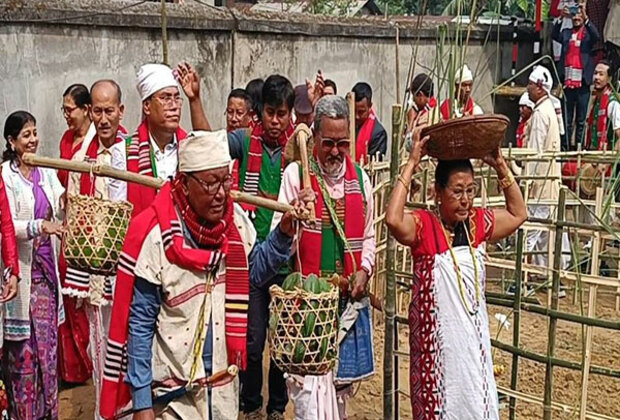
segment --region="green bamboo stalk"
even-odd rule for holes
[[[553,386],[553,365],[550,360],[554,356],[556,335],[557,321],[556,317],[550,316],[548,334],[548,346],[547,351],[548,361],[546,365],[544,394],[543,401],[543,420],[551,420],[552,416],[552,406],[551,406]],[[560,271],[562,252],[561,254],[563,226],[558,222],[555,231],[554,257],[553,266],[551,308],[557,311],[559,305]],[[562,187],[560,191],[559,201],[557,211],[557,221],[564,221],[565,212],[566,188]]]
[[[513,347],[520,348],[520,341],[519,337],[520,333],[520,319],[522,288],[522,272],[523,234],[523,230],[519,229],[517,233],[517,254],[514,278],[516,288],[514,297],[513,316]],[[519,355],[513,353],[511,373],[511,389],[516,391],[518,384],[518,359]],[[509,420],[514,420],[516,412],[516,400],[514,397],[510,397],[509,404]]]
[[[583,369],[582,364],[552,357],[525,350],[521,348],[517,348],[513,346],[494,339],[491,339],[492,346],[506,352],[513,353],[517,353],[521,357],[540,363],[569,369],[579,371]],[[600,366],[590,365],[590,373],[613,378],[620,378],[620,370],[612,369]]]
[[[384,387],[383,404],[384,420],[392,420],[395,418],[394,407],[394,397],[395,393],[394,384],[394,347],[395,333],[395,327],[394,319],[396,312],[396,291],[395,286],[396,278],[395,274],[396,252],[396,239],[388,232],[387,254],[386,252],[387,264],[387,270],[385,290],[385,331],[384,354]],[[399,161],[399,133],[398,128],[400,123],[402,106],[395,103],[392,108],[392,138],[390,168],[390,179],[394,180],[398,177]],[[390,184],[388,187],[391,196],[392,187]]]
[[[166,4],[165,0],[161,0],[161,18],[162,40],[162,47],[163,63],[168,65],[168,45],[167,22],[167,13]]]

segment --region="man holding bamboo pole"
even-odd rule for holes
[[[277,199],[285,164],[283,150],[294,132],[292,117],[295,97],[292,85],[288,79],[279,75],[272,75],[265,80],[262,90],[262,106],[261,119],[248,129],[240,129],[227,134],[231,158],[238,162],[239,174],[239,190],[249,195]],[[261,286],[251,284],[249,297],[248,354],[247,368],[242,374],[242,392],[243,408],[248,420],[261,419],[263,402],[262,392],[263,382],[262,360],[269,314],[268,308],[270,300],[269,284]],[[267,406],[267,413],[270,419],[282,419],[288,399],[283,374],[273,362],[269,369],[269,398]],[[259,241],[265,241],[271,230],[274,211],[243,203],[242,208],[247,211],[255,229]],[[184,81],[192,74],[191,78],[199,78],[194,69],[185,62],[177,68],[185,94],[189,97],[200,97],[200,92]],[[203,110],[198,108],[194,103],[190,103],[193,130],[209,130],[207,118]],[[280,283],[288,271],[283,266]]]
[[[90,90],[91,100],[90,115],[96,130],[95,136],[84,141],[72,160],[106,165],[121,170],[126,170],[126,130],[120,125],[124,112],[121,89],[114,80],[99,80],[93,84]],[[116,280],[115,276],[92,275],[68,266],[62,294],[82,299],[89,325],[89,341],[88,352],[93,365],[92,372],[96,395],[95,412],[99,412],[99,396],[104,368],[105,344],[110,324],[111,304]],[[127,182],[86,173],[70,172],[66,191],[68,196],[86,195],[114,201],[127,201]]]
[[[368,177],[361,167],[356,164],[351,156],[349,133],[349,109],[346,100],[339,96],[329,95],[319,100],[315,109],[314,130],[314,153],[310,160],[310,186],[317,199],[315,203],[316,219],[313,223],[304,223],[297,234],[292,262],[303,276],[314,274],[320,277],[329,277],[335,273],[341,275],[341,301],[346,302],[347,307],[340,319],[340,326],[346,336],[340,343],[338,370],[322,376],[291,377],[288,381],[290,394],[296,404],[296,419],[315,419],[310,413],[303,412],[303,408],[318,398],[323,406],[318,408],[321,414],[316,418],[331,418],[328,413],[339,412],[339,418],[346,418],[346,401],[351,395],[352,383],[373,375],[374,367],[369,302],[367,291],[368,282],[374,270],[375,254],[375,237],[372,186]],[[289,165],[284,173],[278,201],[288,202],[304,195],[309,188],[303,188],[301,166],[294,162]],[[338,402],[321,400],[316,393],[302,392],[302,388],[309,389],[317,382],[330,390],[336,384]],[[280,221],[279,215],[275,215],[272,224],[274,230]],[[326,392],[333,397],[337,394]]]
[[[236,419],[238,415],[239,383],[236,377],[236,367],[242,370],[247,368],[248,307],[250,284],[261,285],[268,282],[289,258],[296,215],[304,212],[306,203],[314,199],[311,194],[292,202],[293,209],[283,216],[279,225],[263,242],[258,243],[254,226],[245,213],[229,197],[232,181],[229,168],[231,160],[225,131],[192,133],[179,146],[179,173],[161,189],[153,204],[131,222],[119,264],[119,274],[108,344],[101,413],[106,418],[112,418],[132,400],[133,419],[173,418],[196,419]]]

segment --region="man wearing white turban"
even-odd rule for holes
[[[530,99],[535,105],[526,133],[526,147],[534,149],[540,154],[544,152],[560,152],[560,133],[558,119],[554,105],[550,97],[553,80],[550,71],[541,66],[536,66],[530,75],[527,90]],[[546,177],[547,179],[531,181],[528,210],[529,216],[544,219],[552,217],[556,207],[546,204],[535,204],[541,200],[558,200],[561,179],[561,166],[559,162],[552,161],[527,162],[526,168],[528,176]],[[527,251],[538,251],[542,253],[533,256],[532,260],[535,264],[547,267],[548,263],[547,255],[549,235],[547,230],[529,230],[527,237]],[[570,244],[565,233],[562,238],[562,251],[564,255],[562,259],[563,267],[567,267],[570,261]]]
[[[180,128],[181,109],[183,101],[172,69],[162,64],[144,64],[137,73],[137,89],[142,101],[142,109],[143,119],[136,131],[127,141],[127,169],[132,172],[168,180],[176,175],[178,161],[177,156],[179,142],[186,137],[186,132]],[[127,193],[128,199],[134,206],[133,214],[136,215],[149,206],[155,197],[156,192],[153,188],[144,187],[134,183],[129,183]]]
[[[460,118],[464,116],[484,114],[482,108],[475,103],[471,95],[473,87],[473,73],[465,63],[461,68],[457,70],[454,81],[455,87],[454,100],[449,98],[443,101],[440,110],[443,121],[454,118]]]
[[[228,196],[233,182],[229,168],[231,160],[226,131],[192,133],[179,146],[179,174],[162,188],[152,204],[131,222],[121,257],[109,338],[101,410],[104,418],[112,418],[128,404],[131,396],[134,419],[172,418],[195,419],[237,419],[239,403],[239,380],[225,371],[232,365],[245,370],[247,361],[247,342],[248,306],[250,283],[259,285],[269,281],[290,258],[295,216],[315,197],[310,193],[292,203],[294,210],[285,214],[280,224],[263,242],[257,243],[254,226],[244,211]],[[221,380],[207,386],[206,378],[221,372]]]

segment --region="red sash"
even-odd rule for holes
[[[573,30],[565,59],[565,77],[564,86],[569,89],[576,88],[580,88],[582,85],[583,71],[584,69],[581,57],[581,43],[584,37],[585,31],[585,26],[583,26],[577,30]]]
[[[359,270],[361,266],[361,257],[363,246],[365,224],[364,203],[360,182],[355,164],[347,154],[345,162],[346,168],[344,183],[345,217],[344,224],[344,232],[348,241],[351,246],[355,264],[350,253],[345,250],[344,261],[344,276],[352,275],[355,267]],[[311,172],[311,185],[317,197],[315,209],[317,218],[316,223],[317,229],[304,224],[302,230],[298,251],[301,258],[301,271],[304,276],[311,274],[319,274],[321,269],[322,233],[320,227],[325,201],[320,189],[316,175]]]
[[[137,173],[148,176],[154,177],[151,158],[151,152],[150,137],[146,119],[141,123],[132,137],[127,149],[127,170],[131,172]],[[148,207],[153,201],[157,193],[155,189],[140,185],[136,183],[128,183],[127,189],[128,201],[132,203],[134,207],[132,215],[135,216]],[[179,127],[176,133],[177,141],[181,141],[185,139],[187,135],[185,131]]]
[[[596,130],[596,137],[598,141],[598,150],[602,150],[608,146],[609,139],[607,138],[608,132],[608,109],[611,98],[613,94],[612,90],[610,86],[606,86],[603,93],[600,98],[595,98],[588,117],[588,125],[586,141],[586,150],[590,150],[592,144],[593,130]],[[598,107],[598,115],[594,115],[595,113],[597,101],[600,101]],[[594,122],[596,118],[596,127]]]
[[[444,120],[448,120],[452,118],[457,118],[456,114],[454,117],[451,115],[454,110],[453,101],[449,99],[445,99],[440,108],[442,119]],[[462,112],[462,116],[473,115],[475,105],[473,98],[470,97],[467,102]]]
[[[371,109],[368,117],[365,122],[361,126],[357,136],[356,141],[355,161],[358,162],[365,161],[363,162],[368,162],[368,147],[372,138],[372,135],[376,121],[376,115],[375,110]]]

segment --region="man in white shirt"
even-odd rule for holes
[[[550,98],[552,85],[552,77],[550,72],[542,66],[536,66],[530,75],[527,89],[530,99],[535,105],[526,134],[527,147],[536,150],[541,154],[545,152],[560,152],[560,135],[558,119],[554,106]],[[561,178],[561,172],[560,163],[556,161],[533,161],[526,165],[527,175],[546,177],[548,179],[532,181],[528,203],[528,210],[529,216],[539,218],[551,218],[557,207],[547,204],[537,204],[541,200],[558,200]],[[527,237],[527,251],[548,252],[549,234],[548,230],[529,230]],[[570,262],[570,246],[568,235],[564,233],[562,239],[562,265],[565,269]],[[546,253],[533,256],[532,263],[548,268],[548,258]],[[565,296],[565,292],[561,290],[561,297]]]
[[[177,153],[179,141],[185,139],[186,133],[180,126],[181,110],[183,101],[172,69],[162,64],[146,64],[141,67],[137,74],[137,89],[142,101],[142,107],[143,119],[136,132],[127,142],[127,167],[129,171],[168,180],[176,175],[178,162]],[[151,204],[157,192],[153,189],[132,183],[128,187],[128,199],[134,206],[134,216]]]

